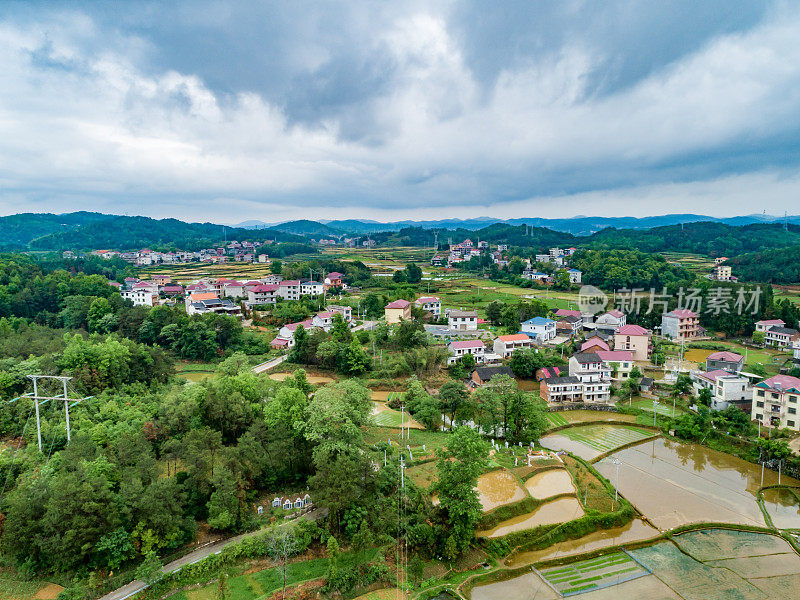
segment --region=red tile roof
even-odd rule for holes
[[[482,348],[486,348],[484,342],[480,340],[465,340],[461,341],[454,341],[449,344],[454,349]]]
[[[644,336],[649,335],[648,330],[640,326],[633,324],[629,324],[620,328],[616,333],[616,335]]]
[[[688,318],[696,318],[699,316],[692,311],[687,309],[677,309],[665,314],[668,316],[676,317],[681,319]]]
[[[605,362],[628,361],[633,361],[633,354],[631,351],[621,350],[615,351],[596,351],[596,354]]]
[[[410,302],[406,300],[400,299],[390,303],[385,307],[388,309],[402,309],[410,305]]]
[[[715,352],[711,354],[707,357],[707,360],[725,361],[732,362],[738,362],[743,360],[743,356],[737,353],[732,352],[728,351],[721,351],[719,352]]]

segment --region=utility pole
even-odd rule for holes
[[[37,440],[40,453],[42,449],[40,412],[40,401],[47,402],[51,400],[56,401],[64,399],[64,406],[67,437],[67,441],[71,442],[71,429],[69,415],[70,401],[74,405],[88,398],[76,398],[70,399],[68,391],[68,382],[73,378],[68,376],[36,375],[28,375],[27,377],[32,380],[33,388],[33,394],[25,394],[20,397],[33,399],[34,403],[37,425]],[[39,390],[39,380],[59,380],[63,386],[63,395],[59,394],[50,396],[40,395]]]

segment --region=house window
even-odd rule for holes
[[[797,396],[789,396],[789,402],[792,403],[797,403]]]
[[[793,415],[797,413],[797,409],[793,407],[789,407],[791,408],[788,408],[788,413]]]
[[[760,401],[759,400],[756,404],[757,407],[759,408],[763,408],[764,406],[764,402]]]
[[[795,421],[790,420],[786,422],[789,427],[795,427]]]
[[[757,392],[757,396],[762,397],[765,395],[763,390],[758,390]]]

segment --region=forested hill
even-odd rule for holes
[[[438,240],[440,245],[445,246],[448,242],[459,243],[467,239],[472,240],[474,244],[478,241],[487,241],[493,244],[502,243],[513,246],[543,248],[547,248],[555,246],[574,246],[582,239],[568,233],[564,233],[541,227],[533,227],[522,225],[516,226],[504,224],[493,224],[489,226],[476,231],[464,229],[446,230],[438,230]],[[435,238],[434,230],[416,227],[408,227],[396,232],[382,232],[369,236],[379,244],[394,245],[433,246]]]
[[[24,213],[0,217],[0,250],[22,248],[36,238],[65,230],[69,230],[94,222],[109,219],[111,215],[93,212],[75,212],[64,214],[36,213]]]
[[[727,265],[732,265],[734,274],[742,281],[755,281],[771,283],[795,283],[800,281],[800,245],[788,247],[772,249],[761,252],[747,253],[727,261]]]
[[[301,242],[305,239],[296,235],[271,229],[257,230],[234,228],[208,223],[188,223],[174,219],[157,220],[145,217],[135,217],[117,216],[94,222],[65,231],[61,231],[37,238],[30,242],[30,248],[36,250],[80,250],[105,248],[123,250],[151,247],[161,248],[168,247],[184,250],[196,250],[216,244],[225,239],[248,240],[259,240],[268,239],[291,242]]]
[[[785,231],[783,224],[753,224],[741,226],[732,226],[719,223],[698,222],[688,224],[659,227],[648,230],[628,230],[606,229],[581,240],[581,245],[593,248],[635,249],[646,252],[686,252],[718,256],[734,256],[745,253],[800,244],[800,226],[790,224]]]

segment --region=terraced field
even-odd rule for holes
[[[649,572],[624,552],[617,552],[603,556],[573,563],[567,565],[541,569],[540,573],[547,581],[553,587],[563,596],[572,595],[605,587],[648,575]]]
[[[567,450],[585,459],[590,460],[622,446],[654,436],[654,431],[632,426],[598,423],[589,425],[582,425],[561,430],[556,433],[549,434],[541,438],[541,443],[544,447],[556,450]]]
[[[632,401],[631,406],[640,410],[647,411],[652,413],[654,408],[653,400],[641,399],[643,400]],[[656,412],[660,415],[671,417],[673,413],[673,407],[672,402],[663,402],[656,406]],[[674,414],[677,416],[686,413],[686,410],[680,407],[676,406],[674,410]]]

